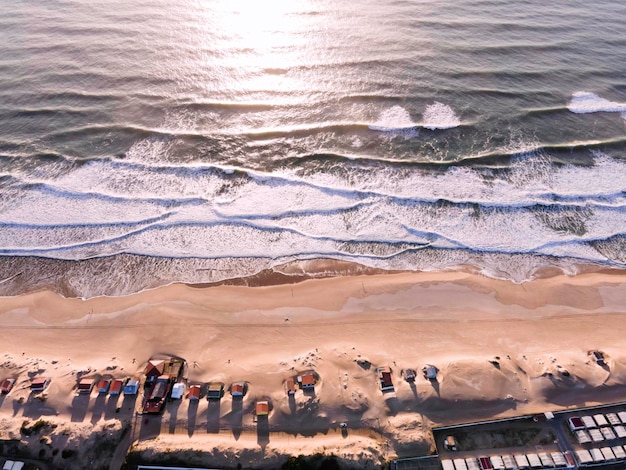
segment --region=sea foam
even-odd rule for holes
[[[409,137],[417,135],[417,124],[413,122],[408,111],[403,107],[396,105],[381,112],[376,122],[368,127],[373,130],[397,134],[401,134]]]
[[[622,113],[623,118],[626,114],[626,103],[614,102],[600,97],[594,93],[583,91],[574,92],[567,107],[571,112],[579,114],[601,112],[613,112]]]
[[[460,126],[460,120],[451,107],[445,104],[438,102],[436,102],[426,107],[423,116],[423,127],[430,130],[443,129],[448,129]]]

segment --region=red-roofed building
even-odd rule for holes
[[[382,367],[377,369],[379,382],[379,386],[380,390],[384,392],[389,391],[393,391],[394,389],[392,380],[391,371],[389,367]]]
[[[8,378],[3,380],[0,384],[0,392],[3,394],[7,394],[10,392],[14,385],[15,381],[16,380],[12,378]]]
[[[84,378],[80,380],[80,381],[77,388],[79,394],[90,394],[93,388],[94,384],[94,379]]]
[[[126,383],[126,380],[122,379],[115,379],[111,384],[109,391],[109,394],[114,395],[120,395]]]
[[[155,380],[163,374],[165,366],[165,360],[150,360],[147,365],[144,372],[147,382],[151,382]]]
[[[97,385],[97,389],[98,393],[105,394],[109,391],[109,386],[110,388],[111,381],[107,379],[102,379],[98,381]]]
[[[201,386],[196,384],[189,387],[188,398],[191,400],[199,400],[201,395]]]
[[[255,407],[256,415],[259,416],[267,416],[269,413],[269,402],[267,401],[260,401],[256,403],[256,409]]]
[[[233,397],[243,397],[245,392],[245,387],[244,383],[238,382],[233,384],[232,383],[230,392]]]
[[[49,385],[50,381],[50,379],[44,378],[36,378],[32,380],[30,388],[32,392],[40,392],[44,390]]]
[[[292,378],[290,378],[286,380],[285,385],[286,390],[288,395],[294,395],[297,390],[295,380]]]
[[[315,378],[314,374],[310,373],[306,373],[299,377],[299,379],[300,385],[302,389],[309,389],[314,388],[315,384]]]

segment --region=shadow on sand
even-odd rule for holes
[[[178,412],[181,402],[178,398],[170,402],[166,408],[168,415],[169,428],[168,429],[169,434],[175,434],[176,430],[177,418]]]
[[[388,409],[391,416],[394,416],[398,414],[402,409],[402,404],[398,398],[394,395],[390,395],[385,399],[385,403]]]
[[[231,428],[235,440],[238,440],[241,435],[243,427],[243,398],[233,397],[232,402],[232,407],[231,412],[227,415],[227,419]],[[219,431],[219,425],[218,428]]]
[[[220,429],[220,400],[208,400],[207,417],[207,433],[218,433]],[[237,400],[240,404],[241,407],[241,400]],[[234,411],[234,405],[233,408]]]
[[[78,394],[72,399],[71,412],[71,422],[82,422],[85,420],[90,399],[90,394]]]
[[[160,434],[162,421],[162,417],[159,413],[158,415],[144,415],[140,416],[141,420],[141,427],[140,427],[138,439],[143,440],[154,438]]]
[[[269,425],[269,421],[267,416],[259,416],[257,419],[257,442],[261,448],[264,453],[265,449],[270,440],[269,433],[270,435]]]
[[[98,394],[95,401],[93,406],[92,413],[91,424],[96,424],[104,416],[106,404],[106,394]]]
[[[187,428],[189,437],[193,436],[195,430],[197,418],[198,400],[190,400],[188,406],[188,414],[187,418],[188,424]]]
[[[438,397],[440,397],[440,384],[438,380],[436,379],[431,379],[429,380],[434,390]]]
[[[105,408],[105,417],[107,420],[115,418],[118,413],[119,415],[120,408],[118,408],[118,404],[120,396],[118,395],[109,395]]]

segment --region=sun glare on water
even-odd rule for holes
[[[217,5],[211,0],[210,9],[212,15],[211,22],[215,29],[216,36],[224,53],[222,60],[229,69],[240,71],[247,79],[239,85],[248,90],[289,90],[294,84],[285,83],[284,75],[292,67],[304,62],[310,40],[303,23],[307,17],[300,13],[310,8],[307,1],[275,0],[221,0]]]

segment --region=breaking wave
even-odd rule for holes
[[[4,257],[37,257],[73,261],[124,255],[187,260],[188,265],[221,266],[208,269],[211,274],[190,272],[177,279],[189,282],[211,282],[248,275],[286,263],[323,258],[330,258],[381,269],[445,269],[462,264],[479,265],[486,272],[520,281],[531,277],[541,264],[536,259],[549,259],[554,266],[562,260],[623,267],[624,261],[618,248],[626,236],[626,162],[594,150],[590,153],[591,165],[556,164],[542,149],[518,154],[506,169],[451,166],[436,172],[413,165],[345,158],[310,170],[306,166],[286,167],[271,173],[218,164],[168,165],[156,156],[164,147],[141,141],[122,158],[99,158],[59,170],[56,165],[29,167],[3,176],[3,192],[0,198],[0,244]],[[520,257],[535,259],[521,264]]]
[[[568,105],[568,108],[571,112],[579,114],[587,113],[610,112],[622,113],[623,116],[626,117],[626,103],[614,102],[600,97],[593,93],[582,91],[574,93]]]
[[[423,127],[431,130],[442,129],[448,129],[457,127],[461,124],[460,120],[456,115],[450,106],[444,104],[439,102],[435,102],[427,107],[423,115]]]

